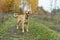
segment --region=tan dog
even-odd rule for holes
[[[17,23],[17,29],[18,29],[20,21],[22,24],[22,32],[24,32],[24,26],[26,23],[26,30],[28,33],[28,17],[30,12],[25,12],[24,14],[18,15],[18,16],[17,20],[18,18]]]

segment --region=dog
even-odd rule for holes
[[[22,23],[22,32],[24,32],[24,26],[26,23],[26,30],[28,33],[28,22],[29,12],[23,15],[18,15],[18,16],[17,20],[18,18],[17,23],[17,30],[20,22]]]
[[[22,24],[22,32],[24,32],[24,27],[26,23],[26,30],[28,33],[28,25],[29,25],[28,21],[29,19],[28,18],[30,14],[31,13],[33,13],[31,11],[27,11],[23,12],[20,8],[20,11],[18,15],[17,16],[17,30],[19,26],[20,21]]]

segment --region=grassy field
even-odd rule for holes
[[[3,26],[0,27],[0,38],[4,38],[0,40],[60,40],[60,34],[57,32],[49,28],[48,26],[50,26],[50,25],[54,25],[54,22],[51,21],[49,22],[45,20],[42,20],[34,16],[31,16],[29,17],[29,32],[27,33],[26,31],[25,33],[22,34],[21,32],[21,28],[18,31],[15,30],[16,32],[14,32],[12,34],[10,32],[7,32],[10,29],[16,25],[16,21],[17,21],[17,19],[13,17],[10,18],[10,19],[4,22]],[[8,37],[6,34],[8,34],[13,36],[10,36]],[[7,39],[5,39],[5,37],[7,37]],[[6,36],[4,36],[5,34]],[[13,31],[14,29],[12,30]],[[60,26],[60,25],[59,25]],[[3,37],[4,36],[4,37]]]
[[[36,22],[39,22],[45,25],[46,26],[54,29],[55,30],[59,31],[60,33],[60,19],[59,21],[60,18],[58,20],[59,15],[57,18],[57,16],[54,16],[54,19],[52,19],[48,16],[44,17],[40,15],[36,15],[38,16],[34,16],[36,17],[38,21]],[[39,20],[40,20],[41,21],[39,21]]]
[[[0,24],[0,35],[2,35],[6,34],[6,31],[15,25],[16,22],[14,21],[16,21],[15,18],[11,17],[6,21],[5,20],[1,26]]]

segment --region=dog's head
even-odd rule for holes
[[[29,11],[24,12],[27,14],[25,15],[28,15],[33,14],[31,13],[33,12]]]

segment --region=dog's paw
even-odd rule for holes
[[[18,27],[17,28],[18,30]]]
[[[24,30],[22,30],[22,33],[24,33]]]
[[[26,30],[27,32],[29,31],[27,30]]]

